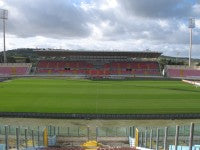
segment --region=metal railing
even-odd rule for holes
[[[105,141],[107,140],[111,142],[122,141],[127,144],[129,137],[135,137],[135,128],[137,128],[139,132],[139,136],[138,139],[140,147],[144,147],[157,150],[162,149],[166,150],[173,146],[177,150],[178,146],[187,146],[192,150],[192,146],[200,144],[200,125],[198,124],[191,123],[191,125],[183,125],[179,126],[179,125],[174,126],[162,127],[142,127],[138,126],[120,127],[104,127],[106,126],[101,127],[95,126],[97,127],[81,126],[55,126],[51,125],[47,126],[39,126],[35,127],[27,126],[18,126],[4,125],[0,125],[0,144],[5,145],[5,149],[7,150],[11,148],[16,148],[17,150],[21,149],[25,149],[29,147],[38,147],[44,146],[44,131],[46,128],[48,135],[49,139],[54,139],[56,136],[57,144],[61,141],[76,142],[82,143],[89,140],[95,140],[99,142]]]

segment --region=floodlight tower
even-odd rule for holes
[[[195,28],[195,18],[189,18],[189,23],[188,27],[190,30],[190,43],[189,56],[189,66],[191,66],[191,59],[192,45],[192,29]]]
[[[0,9],[0,19],[4,20],[3,21],[3,48],[4,52],[3,50],[4,58],[4,63],[8,62],[7,61],[6,54],[6,48],[5,33],[5,22],[8,18],[8,10],[2,9]]]

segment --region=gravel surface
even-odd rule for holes
[[[81,127],[88,126],[93,127],[95,128],[96,126],[101,127],[118,127],[137,126],[143,127],[148,126],[157,126],[162,127],[166,126],[185,125],[190,125],[191,122],[193,122],[197,124],[200,124],[200,119],[194,119],[196,120],[191,119],[183,120],[82,120],[76,119],[78,120],[72,119],[42,119],[22,118],[1,118],[0,116],[0,124],[3,125],[13,125],[32,126],[44,126],[48,125],[59,126],[83,126]]]

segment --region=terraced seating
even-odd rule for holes
[[[179,66],[166,66],[165,70],[167,77],[178,78],[194,77],[200,77],[200,69],[199,67],[195,67]]]
[[[1,63],[0,66],[0,75],[2,76],[17,75],[27,75],[31,72],[30,71],[32,65],[31,64],[21,63],[23,64],[19,63]]]
[[[95,76],[114,75],[132,75],[151,76],[155,76],[160,75],[160,71],[158,62],[131,62],[116,62],[106,63],[102,66],[97,68],[96,66],[91,63],[84,61],[49,61],[43,60],[45,61],[39,61],[37,68],[36,73],[43,74],[47,74],[45,73],[52,74],[66,74],[85,75]]]

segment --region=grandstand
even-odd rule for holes
[[[58,50],[54,51],[48,50],[39,50],[35,52],[41,57],[36,67],[36,74],[61,75],[74,75],[92,77],[97,77],[120,76],[129,76],[131,77],[142,76],[146,77],[151,76],[155,77],[157,76],[161,76],[159,63],[157,62],[157,58],[162,54],[158,52],[120,52],[114,51],[116,52],[102,51],[70,51]]]
[[[187,66],[173,65],[169,65],[165,66],[165,70],[164,68],[167,77],[170,78],[182,78],[186,79],[184,78],[193,79],[198,79],[200,76],[200,67],[196,66],[190,66],[192,67]]]
[[[163,77],[163,74],[167,78],[188,79],[199,79],[200,75],[200,67],[196,66],[190,66],[192,67],[177,65],[166,65],[162,75],[161,72],[160,65],[158,62],[158,58],[163,54],[159,52],[141,51],[143,52],[131,51],[88,51],[66,50],[36,50],[35,52],[39,57],[35,67],[32,67],[32,63],[0,63],[0,77],[19,76],[68,76],[72,77],[95,78],[117,78],[121,79],[125,78],[142,77],[152,77],[157,78]]]
[[[30,72],[32,65],[31,63],[0,63],[0,76],[4,76],[19,75],[28,75]]]

